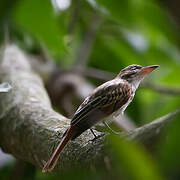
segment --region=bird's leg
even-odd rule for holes
[[[112,129],[108,124],[109,123],[104,122],[103,123],[107,128],[111,130],[111,132],[118,135],[119,134],[121,133],[119,132],[118,132]]]
[[[97,135],[95,134],[92,128],[90,128],[91,133],[95,136],[94,137],[92,140],[89,141],[93,141],[92,142],[99,138],[103,136],[105,134]]]
[[[90,128],[91,133],[94,135],[94,139],[97,139],[97,135],[94,133],[93,129]]]

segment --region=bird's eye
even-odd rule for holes
[[[132,78],[134,76],[135,72],[131,72],[129,73],[125,74],[121,77],[125,79]]]
[[[134,68],[133,66],[131,70],[136,70],[138,68],[134,66]]]
[[[133,65],[132,70],[136,70],[141,69],[141,66],[134,66]]]

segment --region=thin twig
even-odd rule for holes
[[[123,129],[125,131],[129,131],[137,128],[137,127],[134,121],[133,121],[126,115],[121,116],[123,115],[121,115],[117,117],[112,118],[114,119],[113,123],[117,124],[115,125],[117,126],[121,129]]]
[[[71,13],[71,17],[68,27],[68,32],[70,35],[73,34],[77,24],[78,24],[79,20],[80,13],[81,11],[80,6],[81,8],[80,0],[75,0],[77,1],[72,1],[71,10],[70,8]]]
[[[101,23],[101,21],[102,21],[100,17],[96,14],[92,19],[92,20],[87,31],[81,44],[77,52],[77,54],[75,60],[75,67],[79,68],[79,69],[83,68],[87,66],[88,61],[91,51],[94,39],[95,39],[96,33]]]
[[[159,135],[162,131],[163,128],[169,123],[173,120],[174,120],[176,116],[180,114],[180,108],[178,108],[178,109],[172,112],[157,119],[156,119],[150,123],[147,124],[141,127],[134,129],[134,130],[123,133],[122,132],[123,137],[124,135],[129,139],[134,139],[138,140],[143,143],[148,144],[153,143],[153,142]],[[148,138],[148,142],[147,140]]]
[[[160,93],[171,95],[180,95],[180,89],[176,88],[169,87],[161,85],[161,86],[153,84],[154,83],[149,82],[145,81],[147,82],[142,83],[141,87],[143,88],[147,88],[157,92]]]
[[[86,67],[88,68],[85,68],[79,71],[82,73],[82,74],[88,77],[89,77],[101,80],[102,81],[107,81],[112,79],[116,76],[115,73],[110,72],[94,68],[90,67]]]
[[[113,79],[116,75],[114,73],[98,69],[89,67],[79,71],[80,72],[86,76],[89,77],[98,79],[103,81],[107,81]],[[150,89],[159,93],[171,95],[180,95],[180,89],[178,88],[174,88],[166,86],[161,85],[161,86],[153,84],[152,82],[144,81],[140,86],[141,88],[145,88]]]

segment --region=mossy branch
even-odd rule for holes
[[[51,104],[40,77],[33,72],[26,57],[22,51],[14,45],[8,45],[1,51],[0,66],[0,82],[7,82],[11,84],[12,90],[7,93],[0,94],[0,146],[5,152],[10,153],[17,158],[31,163],[40,168],[43,166],[44,162],[48,160],[51,154],[59,142],[62,135],[68,126],[70,120],[63,116],[55,112],[52,108]],[[94,142],[88,141],[94,137],[92,135],[88,130],[79,137],[76,140],[69,143],[62,153],[59,164],[56,169],[61,170],[59,169],[67,168],[79,165],[88,165],[103,159],[105,155],[105,135]],[[160,132],[162,126],[171,119],[172,114],[154,122],[125,134],[129,137],[133,138],[137,138],[144,141],[148,141],[153,136],[158,136],[157,129],[158,127]],[[174,113],[179,113],[179,110]]]

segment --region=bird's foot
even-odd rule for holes
[[[89,141],[93,142],[99,138],[105,135],[103,134],[105,133],[99,134],[101,135],[96,135],[93,130],[94,129],[90,129],[90,130],[94,136],[94,138],[90,140]]]
[[[90,141],[93,142],[100,138],[101,137],[105,135],[103,134],[99,135],[95,135],[97,136],[92,139],[88,141]]]
[[[118,135],[122,132],[118,132],[114,130],[105,122],[102,123],[107,127],[107,128],[111,130],[111,132],[117,135]]]

